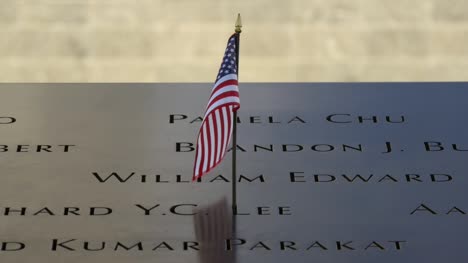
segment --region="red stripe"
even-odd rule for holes
[[[197,171],[196,169],[197,169],[196,165],[198,161],[199,158],[200,160],[200,164],[201,162],[201,156],[198,155],[198,152],[197,155],[197,159],[195,161],[194,168],[195,172],[193,176],[193,180],[194,179],[198,176],[196,175],[200,175],[200,169],[199,167]],[[202,147],[201,144],[197,144],[197,149],[200,148],[201,153],[203,149],[200,147]],[[201,135],[202,134],[198,135],[201,136]]]
[[[226,145],[226,150],[229,144],[229,140],[231,132],[232,120],[231,111],[230,113],[229,107],[226,107],[228,120],[227,125],[228,125],[227,129],[228,129]]]
[[[206,154],[209,150],[210,149],[206,147],[205,139],[206,135],[206,129],[205,131],[206,123],[204,123],[204,128],[202,142],[203,151],[201,152],[203,153],[202,158],[201,166],[200,170],[202,175],[204,173],[205,165],[207,166],[207,163]]]
[[[223,154],[223,153],[225,149],[225,146],[224,139],[225,141],[224,132],[226,128],[225,129],[225,124],[223,116],[224,116],[223,109],[221,106],[219,109],[220,113],[221,125],[221,144],[222,142],[221,149],[221,154]],[[221,158],[222,160],[223,156],[221,156],[220,160]]]
[[[216,160],[217,155],[218,151],[217,152],[218,146],[218,136],[219,136],[218,132],[216,116],[215,112],[214,110],[212,115],[214,123],[213,122],[214,134],[214,143],[215,141],[214,150],[214,161],[215,163],[219,160]]]
[[[229,133],[228,141],[231,141],[232,136],[233,122],[236,121],[233,117],[234,117],[231,110],[231,106],[229,106],[228,109],[228,111],[233,120],[232,121],[231,123],[230,121],[231,126],[230,124],[230,129],[228,135]]]
[[[198,146],[199,148],[198,142],[198,138],[197,139],[197,143],[195,151],[196,151],[195,154],[195,160],[193,170],[193,175],[192,180],[195,180],[196,179],[196,175],[199,174],[197,170],[196,172],[196,166],[198,158],[199,158],[198,153]],[[200,136],[200,135],[199,133],[198,137]]]
[[[203,123],[202,126],[200,129],[200,145],[201,149],[200,158],[200,166],[197,173],[201,175],[203,172],[203,164],[205,161],[205,144],[203,140],[203,133],[204,129],[203,128]]]
[[[210,137],[211,139],[210,125],[209,126],[210,118],[206,118],[207,120],[206,128],[207,132],[207,136],[208,152],[207,157],[208,159],[206,160],[208,169],[210,169],[211,157],[212,147]]]
[[[210,129],[210,133],[214,133],[210,135],[210,148],[211,146],[210,153],[210,167],[213,167],[216,161],[215,158],[216,146],[215,135],[216,137],[215,128],[215,124],[216,122],[214,118],[214,112],[212,112],[209,117],[210,123],[210,128],[213,127],[213,130]]]
[[[201,175],[200,170],[201,165],[198,170],[195,171],[197,162],[199,158],[202,159],[203,154],[202,139],[203,138],[202,129],[200,129],[199,134],[200,144],[197,142],[199,141],[197,138],[196,160],[195,158],[194,171],[193,179],[197,179],[196,178],[197,173],[199,175],[200,173]],[[200,148],[200,155],[198,155],[198,148]],[[201,159],[200,162],[201,164]]]

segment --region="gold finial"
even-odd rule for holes
[[[237,17],[236,23],[235,26],[235,31],[236,33],[240,33],[242,32],[241,27],[242,29],[242,24],[240,12]]]

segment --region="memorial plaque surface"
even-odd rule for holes
[[[241,84],[241,106],[238,123],[238,208],[233,215],[231,208],[231,155],[227,154],[221,165],[199,182],[191,182],[194,154],[193,147],[212,84],[0,84],[0,152],[2,163],[0,181],[0,262],[319,262],[467,262],[468,204],[468,135],[467,114],[468,83],[389,83]]]

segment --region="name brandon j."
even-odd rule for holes
[[[366,146],[361,143],[346,144],[342,143],[338,144],[325,143],[309,144],[263,144],[241,145],[237,145],[237,150],[241,152],[259,152],[263,153],[272,152],[295,153],[300,152],[313,152],[318,153],[341,152],[349,153],[362,152],[369,152],[383,154],[387,154],[395,152],[403,152],[404,148],[395,149],[392,142],[384,142],[379,145]],[[437,141],[426,141],[419,144],[419,149],[426,152],[438,152],[443,151],[464,152],[468,152],[468,143],[463,144],[457,143],[449,143]],[[191,152],[195,151],[195,147],[193,143],[189,142],[176,142],[175,147],[176,152]],[[228,151],[232,151],[231,147]]]

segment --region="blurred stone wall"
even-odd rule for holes
[[[5,82],[210,82],[214,80],[227,39],[232,32],[237,12],[242,14],[244,25],[241,42],[240,80],[246,82],[377,81],[427,81],[468,80],[468,0],[200,0],[0,0],[0,81]]]

